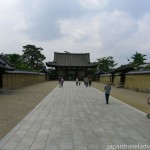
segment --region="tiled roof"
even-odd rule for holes
[[[134,69],[131,64],[125,64],[127,65],[122,65],[114,70],[116,71],[114,72],[127,72],[133,70],[134,70]]]
[[[44,76],[44,73],[40,73],[26,70],[18,70],[15,68],[10,65],[12,64],[10,64],[4,59],[3,55],[0,55],[0,72],[10,73],[23,74],[43,74]]]
[[[150,74],[150,70],[132,70],[134,71],[130,71],[125,74]]]
[[[10,70],[14,70],[14,68],[4,59],[2,55],[0,55],[0,71]]]
[[[79,67],[91,67],[96,65],[92,63],[90,63],[90,58],[89,53],[61,53],[55,52],[54,55],[54,61],[52,62],[47,62],[46,64],[48,67],[53,66],[53,67],[58,66],[64,66]]]

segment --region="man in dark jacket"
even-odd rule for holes
[[[109,104],[109,98],[111,87],[109,81],[107,81],[107,83],[104,88],[105,92],[106,105],[107,104]]]

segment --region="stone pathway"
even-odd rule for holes
[[[91,87],[86,88],[83,84],[80,86],[76,86],[74,82],[65,82],[63,88],[56,87],[48,96],[44,98],[42,102],[36,107],[9,133],[0,141],[0,150],[113,150],[115,147],[120,150],[123,149],[125,150],[130,148],[127,146],[134,146],[139,149],[144,148],[144,150],[150,150],[150,119],[147,119],[144,113],[132,107],[127,105],[116,99],[110,96],[110,104],[106,106],[105,101],[104,94],[96,89]],[[117,147],[117,145],[121,146],[123,147]]]

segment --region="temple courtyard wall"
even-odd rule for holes
[[[129,72],[125,74],[124,75],[124,80],[123,87],[129,89],[133,89],[137,91],[143,92],[150,93],[150,71],[141,71],[137,72]],[[113,75],[113,76],[110,74],[102,74],[104,75],[100,75],[99,80],[99,82],[103,83],[107,83],[105,82],[110,81],[113,85],[118,86],[122,84],[121,80],[122,76],[118,74]]]
[[[32,84],[35,83],[37,83],[42,82],[47,80],[47,75],[43,73],[5,73],[1,75],[1,88],[3,88],[10,89],[19,87]]]

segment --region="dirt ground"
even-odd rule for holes
[[[30,85],[15,89],[10,93],[2,94],[0,94],[0,139],[2,139],[11,129],[15,127],[17,123],[18,123],[36,106],[43,98],[47,96],[49,92],[57,86],[58,82],[56,81],[46,81],[48,82],[44,82],[36,84]],[[111,93],[111,97],[112,96],[146,113],[150,112],[150,105],[147,104],[147,94],[145,93],[137,92],[133,90],[124,89],[120,88],[112,87]],[[101,91],[103,91],[104,85],[104,84],[97,82],[93,82],[92,86],[96,88]]]
[[[114,86],[113,85],[111,89],[111,93],[110,95],[129,105],[130,105],[146,113],[150,113],[150,105],[147,104],[147,99],[148,95],[147,93],[139,92],[138,92],[134,90],[122,88],[118,88]],[[104,92],[104,85],[103,83],[95,82],[94,82],[92,86]]]
[[[19,88],[13,89],[11,93],[0,94],[0,139],[2,139],[12,128],[16,126],[16,124],[20,122],[38,103],[45,97],[47,96],[50,91],[56,87],[58,83],[55,81],[46,81],[48,82],[44,82],[36,84],[26,86]]]

